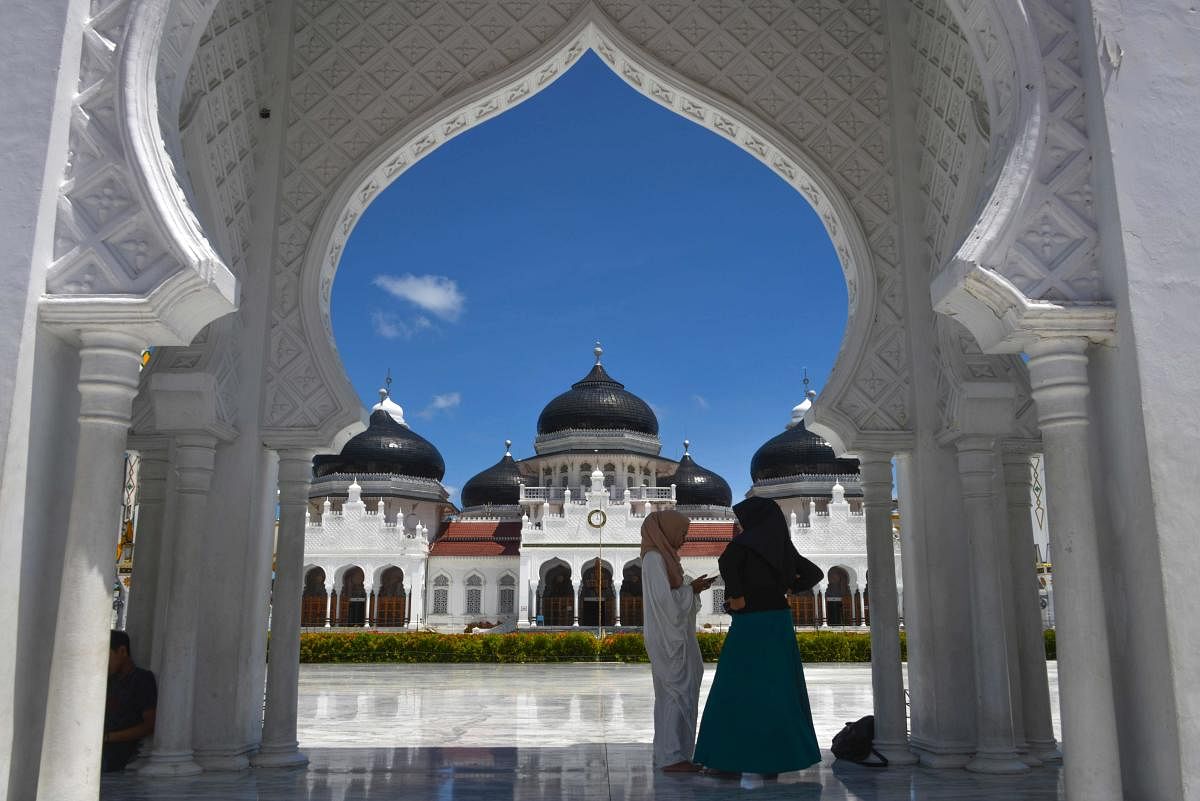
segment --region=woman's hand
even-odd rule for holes
[[[733,611],[740,611],[746,607],[746,602],[744,597],[734,597],[726,599],[726,603],[729,609]]]
[[[707,575],[703,575],[691,581],[691,586],[695,594],[698,594],[710,588],[715,580],[715,577],[708,577]]]

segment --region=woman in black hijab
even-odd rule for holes
[[[769,499],[751,497],[733,507],[743,531],[734,538],[718,561],[733,622],[722,649],[714,681],[705,706],[693,760],[717,771],[742,773],[744,778],[804,769],[821,761],[787,594],[807,591],[824,577],[821,569],[795,551],[782,510]]]

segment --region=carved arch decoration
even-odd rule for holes
[[[513,44],[511,60],[492,47],[470,64],[453,61],[448,49],[457,44],[470,59],[471,42],[459,41],[462,14],[472,16],[476,45],[498,5],[480,0],[451,8],[426,0],[404,6],[423,15],[409,44],[434,50],[430,76],[414,75],[380,39],[400,35],[395,9],[380,0],[304,0],[296,4],[296,52],[309,51],[332,76],[350,63],[345,79],[356,80],[351,52],[327,54],[345,13],[381,19],[357,44],[372,68],[411,78],[408,89],[424,81],[425,100],[468,99],[502,69],[564,40],[563,33],[582,20],[620,49],[622,59],[644,75],[662,73],[667,84],[696,88],[700,98],[738,97],[740,116],[780,136],[766,147],[810,155],[848,138],[861,123],[853,114],[834,120],[839,100],[869,101],[887,115],[887,85],[879,78],[887,55],[879,2],[871,0],[786,4],[721,2],[686,8],[674,2],[636,4],[619,0],[505,3],[509,29],[496,31],[497,42]],[[141,326],[154,343],[186,342],[202,324],[230,310],[235,291],[232,275],[213,250],[189,206],[187,181],[181,180],[173,114],[186,113],[187,81],[200,29],[224,0],[173,0],[169,5],[142,0],[97,0],[85,25],[78,100],[71,132],[72,154],[62,194],[56,249],[42,314],[47,323],[66,329],[119,320]],[[972,299],[1008,287],[999,271],[977,265],[998,262],[996,255],[974,258],[970,249],[1003,240],[996,230],[1018,229],[1035,171],[1028,166],[1048,109],[1078,133],[1078,83],[1053,64],[1070,68],[1074,40],[1066,0],[1004,3],[956,0],[947,3],[980,65],[991,139],[978,222],[933,288],[941,310],[955,314],[968,282]],[[285,392],[266,395],[264,419],[281,440],[323,441],[351,417],[343,375],[319,375],[327,365],[272,364],[269,381]],[[907,415],[903,377],[885,368],[906,354],[874,351],[861,379],[884,391],[877,395],[848,377],[836,376],[825,394],[844,416],[833,429],[900,430]],[[884,180],[872,200],[864,191],[843,192],[861,224],[877,268],[890,257],[890,275],[873,285],[894,330],[901,322],[890,307],[901,285],[889,182]],[[363,135],[417,127],[398,96],[383,97],[374,129],[363,119],[351,119],[344,142],[327,133],[311,146],[289,136],[289,154],[299,162],[363,146]],[[806,57],[831,50],[835,62],[847,54],[877,65],[868,76],[843,74],[845,86],[810,62],[793,76],[818,88],[813,95],[788,94],[780,81],[763,82],[764,72],[781,78],[803,43]],[[312,250],[308,229],[322,212],[310,204],[281,217],[279,248],[290,252],[273,268],[286,285],[288,266]],[[277,316],[271,351],[295,354],[299,330]],[[311,171],[286,175],[284,191],[324,193],[328,185],[303,186]],[[825,119],[783,118],[798,107],[820,105],[835,102]],[[295,415],[294,391],[307,385],[317,397],[309,415]],[[987,348],[996,346],[970,316],[960,316]],[[871,152],[856,140],[840,167]],[[282,308],[296,288],[284,286],[273,302]],[[1112,313],[1102,304],[1092,309],[1103,328]],[[291,102],[299,109],[306,86],[295,85]],[[1059,140],[1078,144],[1079,138],[1061,125]],[[148,295],[132,296],[126,290],[140,280]],[[1072,91],[1051,96],[1046,86],[1061,85]],[[1034,91],[1017,90],[1028,77]],[[870,403],[867,394],[883,397],[884,404]],[[745,44],[758,36],[753,55]],[[119,239],[137,227],[138,237]]]
[[[999,79],[990,85],[988,98],[994,118],[1006,123],[994,138],[988,160],[989,174],[996,174],[978,203],[973,226],[932,281],[931,292],[935,309],[968,327],[985,352],[1018,352],[1040,336],[1074,336],[1110,343],[1115,330],[1115,308],[1102,296],[1096,257],[1099,235],[1092,203],[1092,170],[1074,5],[1068,0],[1030,0],[1008,3],[962,0],[951,5],[965,31],[978,29],[981,36],[969,37],[979,62],[990,66]]]
[[[96,0],[82,32],[78,88],[73,104],[68,142],[69,154],[58,205],[53,254],[39,311],[42,322],[65,334],[95,326],[118,326],[137,332],[150,344],[187,344],[202,326],[236,308],[237,281],[212,247],[194,213],[163,133],[157,67],[166,41],[167,23],[176,6],[149,0]]]
[[[327,314],[334,274],[346,238],[372,198],[412,164],[452,137],[524,100],[546,86],[590,48],[633,89],[744,148],[804,195],[823,219],[846,272],[851,312],[840,365],[863,364],[861,352],[874,344],[871,389],[850,386],[859,376],[835,374],[825,395],[836,400],[842,392],[855,395],[845,434],[872,427],[902,433],[908,421],[907,363],[903,347],[898,345],[903,313],[897,239],[891,219],[894,208],[887,141],[885,60],[879,11],[870,3],[858,3],[857,27],[843,33],[851,47],[859,46],[857,73],[843,77],[859,94],[841,96],[849,108],[836,123],[861,136],[833,132],[835,121],[812,122],[811,136],[825,135],[826,155],[835,152],[842,163],[844,185],[855,191],[850,196],[817,158],[772,124],[650,57],[595,6],[585,6],[572,24],[518,64],[447,101],[390,135],[337,179],[315,225],[306,230],[290,218],[281,227],[281,257],[301,261],[299,285],[289,286],[295,275],[283,279],[285,297],[276,299],[278,308],[295,308],[299,325],[276,318],[271,352],[281,370],[271,370],[264,413],[268,439],[303,435],[324,441],[337,434],[332,428],[358,425],[361,404],[342,378]],[[292,424],[302,414],[296,399],[313,394],[286,388],[290,363],[309,350],[317,356],[299,370],[311,385],[335,386],[340,397],[326,400],[337,409],[327,416],[341,426],[308,428]],[[288,176],[301,192],[312,193],[312,176]],[[781,111],[785,98],[775,98],[766,106]],[[815,89],[831,95],[836,86]],[[811,31],[819,31],[816,21],[808,20]],[[317,109],[325,101],[307,100]],[[302,124],[301,137],[313,128]],[[888,302],[875,301],[882,291]]]

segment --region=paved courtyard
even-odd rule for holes
[[[756,790],[741,790],[736,782],[701,776],[666,776],[650,769],[651,684],[647,665],[419,665],[305,666],[301,671],[298,739],[312,760],[308,770],[261,770],[170,780],[148,780],[126,775],[105,778],[101,797],[107,801],[358,801],[362,799],[439,799],[443,801],[519,801],[525,799],[700,800],[729,798],[900,801],[959,799],[1053,801],[1063,798],[1058,768],[1039,768],[1019,777],[983,777],[959,770],[935,771],[915,767],[874,770],[836,763],[827,751],[822,765],[785,776]],[[819,742],[826,746],[845,721],[871,712],[869,667],[864,665],[810,665],[806,670]],[[1057,674],[1053,662],[1050,671],[1055,730],[1059,732]],[[702,690],[702,704],[714,672],[709,665]]]

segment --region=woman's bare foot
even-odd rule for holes
[[[700,771],[700,766],[690,761],[681,761],[667,766],[662,769],[665,772],[676,772],[683,773]]]

